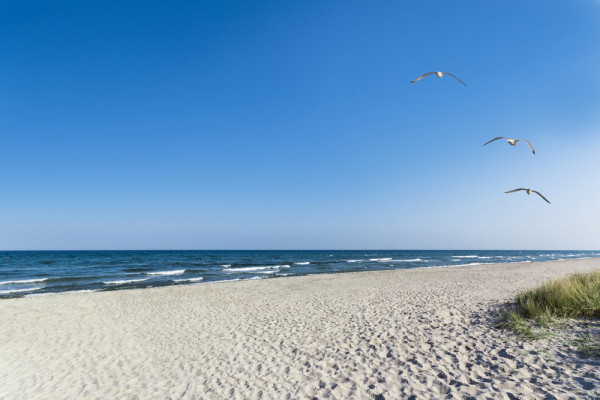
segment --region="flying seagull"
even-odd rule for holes
[[[494,141],[499,139],[503,139],[507,140],[508,143],[513,146],[517,146],[516,145],[518,141],[522,141],[528,144],[534,155],[535,155],[535,152],[530,142],[526,140],[522,139],[514,139],[503,137],[497,137],[489,141],[482,145],[483,146],[484,146]]]
[[[527,188],[519,188],[512,190],[505,192],[506,193],[510,193],[523,190],[527,192],[528,195],[532,193],[533,192],[537,194],[548,203],[550,203],[542,194],[537,191]]]
[[[459,79],[459,78],[452,74],[447,72],[441,72],[437,71],[439,72],[430,72],[425,74],[414,80],[408,83],[413,83],[418,81],[427,76],[432,74],[436,74],[439,78],[442,78],[444,74],[450,75],[456,79],[465,86],[467,86],[464,82]]]

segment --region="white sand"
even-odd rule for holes
[[[516,292],[555,277],[600,268],[600,259],[322,275],[264,280],[0,300],[0,399],[220,399],[224,398],[303,399],[384,399],[503,398],[542,399],[593,398],[600,393],[600,366],[582,358],[555,339],[524,343],[506,331],[493,328],[495,320],[491,312],[513,297]]]

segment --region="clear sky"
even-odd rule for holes
[[[404,1],[39,1],[0,1],[0,249],[587,249],[600,249],[600,0]],[[515,149],[502,141],[480,146],[497,135],[529,139],[536,149],[535,157],[522,142]],[[450,77],[429,77],[410,85],[409,80],[436,69],[454,73],[470,86],[464,87]],[[551,200],[550,206],[534,194],[502,192],[519,187],[534,187]]]

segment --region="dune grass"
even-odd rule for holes
[[[600,357],[600,335],[594,335],[588,332],[578,334],[578,336],[573,342],[574,345],[577,346],[578,350],[583,354],[590,357]]]
[[[505,312],[499,325],[500,326],[511,330],[520,336],[522,339],[535,340],[546,338],[551,336],[549,331],[545,329],[540,329],[537,324],[526,321],[519,311],[515,308],[511,308]]]
[[[600,317],[600,270],[586,274],[578,274],[562,279],[549,282],[535,289],[526,291],[518,295],[516,299],[519,312],[526,318],[534,318],[542,320],[551,319],[555,317],[564,318],[590,317],[595,318]]]
[[[560,325],[560,319],[569,318],[600,318],[600,270],[586,274],[577,274],[561,279],[549,282],[537,288],[520,293],[516,298],[516,306],[508,309],[504,314],[500,325],[515,332],[524,339],[536,340],[548,337],[552,335],[548,327]],[[580,338],[575,342],[583,353],[590,355],[598,356],[599,342],[595,335],[588,335]]]

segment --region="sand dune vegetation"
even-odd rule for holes
[[[552,281],[532,290],[525,291],[516,297],[518,308],[522,315],[528,318],[536,318],[559,317],[567,318],[586,317],[600,318],[600,270],[590,273],[572,275],[566,278]]]
[[[505,314],[501,325],[515,332],[524,339],[529,340],[545,339],[554,336],[558,336],[560,340],[577,348],[579,352],[588,357],[600,357],[600,295],[600,270],[592,272],[572,275],[546,283],[534,289],[523,291],[516,296],[516,306],[509,308]]]

